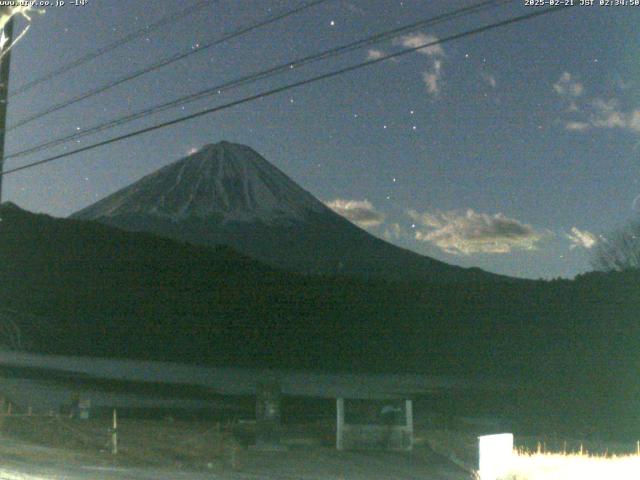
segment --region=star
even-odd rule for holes
[[[335,26],[335,21],[333,20],[330,21],[330,26]]]

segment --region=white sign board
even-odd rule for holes
[[[478,437],[479,443],[479,474],[481,480],[498,480],[505,477],[508,473],[511,466],[513,451],[513,434],[501,434],[489,435]]]

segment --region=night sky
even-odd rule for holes
[[[394,243],[450,263],[528,278],[572,277],[589,269],[589,251],[600,236],[640,214],[640,35],[640,7],[577,7],[500,29],[436,46],[373,66],[6,177],[4,198],[33,211],[64,217],[208,143],[226,140],[251,146],[311,193],[371,232]],[[208,50],[8,133],[8,154],[261,69],[474,3],[469,1],[379,0],[355,1],[333,0]],[[288,0],[221,0],[188,17],[10,99],[9,124],[152,63],[299,4]],[[44,15],[33,15],[30,29],[13,51],[10,87],[15,88],[195,2],[179,0],[89,0],[88,5],[49,8]],[[473,16],[435,26],[264,81],[147,118],[110,131],[32,156],[7,161],[7,169],[129,131],[354,63],[539,8],[525,6],[523,0]],[[19,32],[26,23],[21,19],[16,26]]]

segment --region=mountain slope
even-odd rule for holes
[[[326,213],[328,209],[320,202],[285,176],[282,172],[267,162],[249,147],[222,142],[216,145],[209,145],[180,161],[167,166],[124,189],[117,192],[74,215],[78,219],[109,218],[126,215],[147,215],[175,222],[179,222],[188,218],[215,218],[224,223],[241,222],[260,222],[273,225],[304,220],[307,215]]]
[[[0,314],[0,346],[5,342],[3,318],[14,318],[20,329],[23,345],[33,352],[194,362],[192,363],[331,369],[366,369],[413,368],[427,363],[432,371],[459,368],[450,358],[452,331],[438,313],[444,305],[469,303],[449,296],[474,296],[468,288],[435,286],[425,292],[407,284],[365,282],[343,277],[315,277],[273,270],[226,247],[210,248],[181,243],[146,233],[124,231],[97,223],[56,218],[28,213],[10,204],[0,205]],[[474,355],[461,345],[468,365]],[[464,317],[477,324],[476,314]],[[425,362],[425,355],[438,360]]]
[[[169,238],[201,245],[228,245],[247,255],[274,266],[301,273],[354,275],[362,277],[400,280],[417,279],[441,282],[494,281],[507,278],[472,269],[455,267],[384,242],[354,225],[328,208],[249,147],[225,142],[220,142],[167,166],[73,215],[73,219],[94,220],[127,230],[151,232]]]

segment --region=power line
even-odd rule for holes
[[[264,98],[295,88],[331,78],[394,58],[400,57],[419,50],[488,31],[505,26],[521,22],[550,13],[562,11],[570,6],[551,7],[490,24],[437,40],[389,54],[379,58],[366,61],[303,80],[295,82],[215,107],[203,110],[189,115],[131,132],[68,152],[53,156],[5,171],[1,175],[3,176],[21,171],[104,146],[190,120],[196,118],[224,110],[259,99]]]
[[[180,98],[139,111],[130,115],[106,122],[87,129],[54,139],[15,153],[6,156],[7,159],[28,155],[90,135],[123,125],[132,121],[182,105],[192,102],[283,73],[291,71],[292,67],[297,68],[359,49],[393,38],[401,34],[464,16],[504,4],[513,2],[515,0],[487,0],[477,4],[416,22],[371,36],[340,46],[291,61],[220,84]]]
[[[130,81],[195,54],[201,52],[225,42],[229,40],[266,26],[331,0],[314,0],[282,13],[272,16],[246,27],[237,30],[221,37],[196,49],[190,48],[187,50],[169,57],[142,69],[115,80],[95,89],[88,91],[68,100],[54,105],[42,111],[20,120],[6,129],[6,131],[10,131],[86,99],[107,91],[115,87]]]
[[[163,17],[157,22],[137,30],[107,45],[92,52],[86,54],[40,77],[30,81],[20,86],[11,93],[10,98],[25,93],[41,83],[48,81],[58,76],[112,51],[142,36],[158,30],[168,24],[179,21],[196,12],[203,9],[213,2],[211,0],[200,0],[189,8],[182,9],[178,12],[171,13]]]

